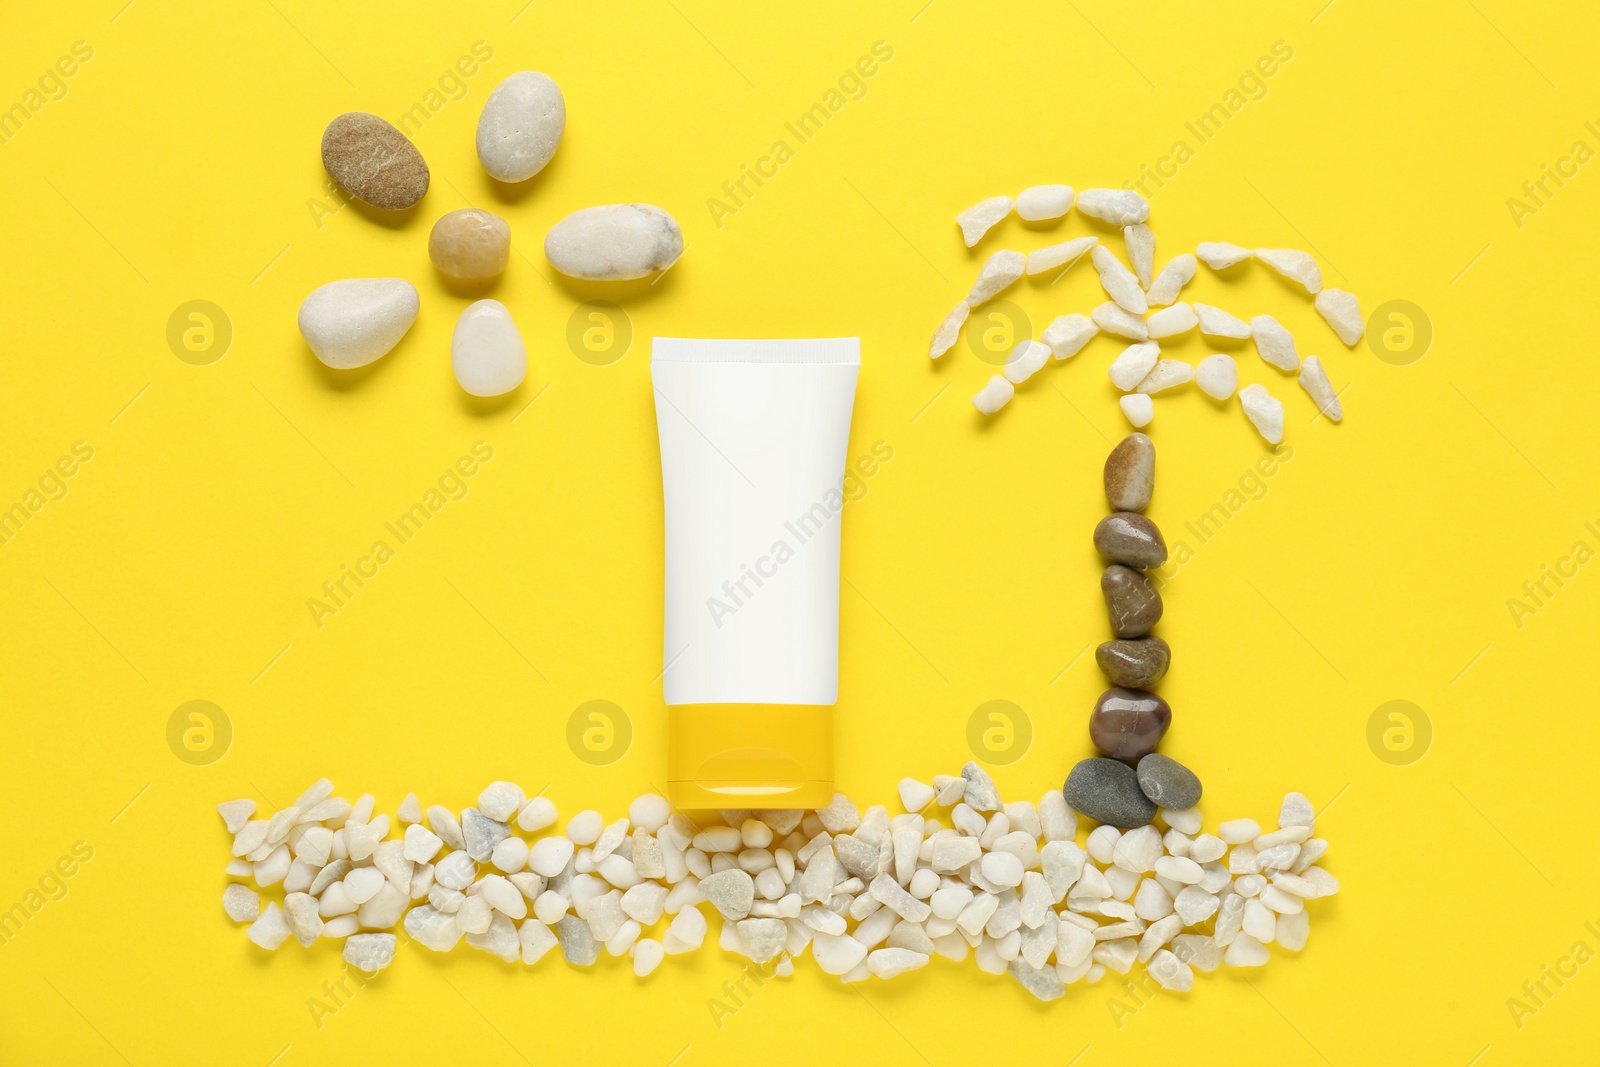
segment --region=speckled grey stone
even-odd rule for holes
[[[463,810],[461,824],[465,849],[471,858],[478,862],[487,862],[497,844],[509,837],[511,828],[506,824],[489,818],[475,808],[469,807]]]
[[[979,812],[990,812],[1000,810],[1001,802],[997,789],[989,775],[979,765],[976,761],[970,761],[962,768],[962,776],[967,782],[963,797],[968,806]]]
[[[1157,814],[1157,806],[1142,791],[1133,768],[1113,759],[1096,757],[1082,760],[1070,772],[1063,788],[1063,793],[1069,805],[1080,813],[1094,820],[1124,829],[1131,829],[1149,824]]]
[[[601,946],[595,939],[587,923],[574,915],[568,914],[561,917],[554,926],[566,961],[574,965],[587,966],[594,964],[599,957]]]
[[[1143,757],[1137,764],[1136,775],[1139,786],[1148,798],[1162,808],[1177,811],[1185,810],[1198,804],[1202,794],[1202,784],[1193,772],[1168,756],[1156,752]]]

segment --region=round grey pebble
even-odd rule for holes
[[[1131,829],[1150,824],[1157,812],[1157,805],[1142,791],[1134,769],[1114,759],[1095,757],[1082,760],[1072,768],[1063,787],[1064,797],[1073,809],[1094,820],[1123,829]]]
[[[1193,772],[1170,757],[1157,753],[1150,753],[1138,762],[1136,774],[1138,784],[1145,796],[1161,808],[1176,811],[1186,810],[1199,804],[1202,793],[1202,784]]]

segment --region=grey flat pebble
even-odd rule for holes
[[[511,828],[506,824],[489,818],[475,808],[469,807],[462,811],[461,827],[465,849],[471,858],[478,862],[487,862],[497,844],[509,837]]]
[[[965,803],[977,812],[988,812],[1000,810],[1001,802],[997,789],[989,775],[974,761],[970,761],[962,768],[962,776],[967,782],[963,797]]]
[[[1202,794],[1202,784],[1193,772],[1168,756],[1156,752],[1144,756],[1138,763],[1136,775],[1139,786],[1147,797],[1159,807],[1175,811],[1181,811],[1197,806]]]
[[[1069,805],[1078,812],[1099,822],[1125,829],[1130,829],[1150,824],[1157,812],[1157,805],[1147,797],[1141,789],[1133,768],[1113,759],[1096,757],[1082,760],[1070,772],[1063,788],[1063,793]]]

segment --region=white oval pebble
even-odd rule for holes
[[[1195,376],[1198,387],[1208,395],[1218,400],[1225,400],[1231,397],[1237,389],[1238,376],[1236,363],[1231,356],[1219,353],[1205,357],[1196,365]]]
[[[573,842],[566,838],[557,836],[543,839],[537,842],[531,847],[528,862],[529,869],[548,878],[553,878],[562,873],[573,857],[575,850]],[[436,867],[435,878],[439,874]]]
[[[393,349],[413,324],[421,306],[416,288],[408,281],[397,278],[361,278],[336,281],[321,286],[306,297],[299,309],[298,326],[305,340],[320,361],[333,369],[353,369],[372,363]]]
[[[1192,307],[1186,302],[1179,302],[1148,315],[1146,322],[1149,338],[1162,338],[1179,335],[1195,327],[1199,321]]]
[[[474,396],[491,397],[503,395],[519,386],[526,376],[527,362],[525,346],[506,306],[495,299],[480,299],[463,310],[456,324],[452,341],[452,366],[457,381],[466,392]],[[505,817],[489,815],[497,820]]]
[[[994,375],[989,381],[972,399],[973,406],[981,413],[987,416],[995,414],[1014,396],[1015,387],[1001,375]]]
[[[1070,185],[1054,184],[1029,187],[1016,196],[1016,210],[1019,218],[1028,221],[1043,221],[1061,218],[1071,209],[1074,199],[1074,190]]]
[[[547,75],[532,71],[522,71],[509,76],[490,93],[479,119],[476,134],[477,154],[484,169],[496,180],[511,183],[521,182],[536,174],[546,166],[559,146],[565,123],[565,103],[559,88]]]
[[[532,799],[518,813],[516,821],[519,828],[527,832],[533,832],[552,825],[557,821],[558,813],[554,802],[548,798],[540,796]]]
[[[633,972],[638,977],[646,977],[658,967],[664,958],[665,953],[661,943],[653,939],[645,938],[634,943],[629,951],[633,961]]]
[[[594,809],[586,809],[575,814],[568,822],[565,835],[573,844],[581,846],[592,846],[598,839],[605,826],[602,814]]]
[[[1150,424],[1153,419],[1153,400],[1146,394],[1131,393],[1120,397],[1119,404],[1125,416],[1131,425],[1136,428],[1142,428]]]
[[[640,202],[589,207],[573,213],[552,226],[545,240],[546,257],[557,270],[570,277],[589,280],[626,280],[640,278],[672,266],[683,252],[683,235],[672,215],[658,207]]]

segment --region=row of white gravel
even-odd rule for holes
[[[1109,299],[1088,313],[1059,316],[1035,339],[1020,341],[1003,368],[973,398],[974,407],[987,416],[998,412],[1015,395],[1015,388],[1053,359],[1061,362],[1074,356],[1100,331],[1132,342],[1108,368],[1126,418],[1134,427],[1146,427],[1154,418],[1153,395],[1193,382],[1217,401],[1238,395],[1242,410],[1264,438],[1275,445],[1283,439],[1284,405],[1262,384],[1239,385],[1238,365],[1230,354],[1214,353],[1194,364],[1161,358],[1160,341],[1198,329],[1203,336],[1237,341],[1251,338],[1263,362],[1296,377],[1319,411],[1334,421],[1342,420],[1342,406],[1319,356],[1309,355],[1302,361],[1291,333],[1271,315],[1259,314],[1246,321],[1219,307],[1177,300],[1183,288],[1195,277],[1200,261],[1219,273],[1254,258],[1305,289],[1320,314],[1346,346],[1355,345],[1365,333],[1358,298],[1345,291],[1323,287],[1320,269],[1312,255],[1297,249],[1248,248],[1224,242],[1202,242],[1193,253],[1183,252],[1154,273],[1155,235],[1148,225],[1149,205],[1142,196],[1129,190],[1087,189],[1077,196],[1069,185],[1035,186],[1013,198],[991,197],[956,216],[969,248],[1014,210],[1025,220],[1042,221],[1063,217],[1074,205],[1085,215],[1121,228],[1129,264],[1125,265],[1094,235],[1076,238],[1027,253],[1003,249],[987,257],[969,294],[940,322],[929,349],[935,360],[954,346],[972,309],[1000,294],[1024,276],[1067,270],[1087,252]]]
[[[321,779],[288,807],[264,819],[247,798],[217,808],[234,840],[223,909],[263,949],[276,949],[291,937],[307,948],[322,938],[344,940],[343,959],[368,974],[391,964],[401,937],[441,953],[466,943],[510,963],[535,964],[557,945],[570,965],[591,966],[601,955],[630,956],[635,975],[648,976],[667,956],[701,949],[713,911],[721,917],[718,945],[785,977],[808,948],[817,967],[848,982],[892,977],[927,965],[935,954],[960,962],[972,954],[981,972],[1010,975],[1043,1001],[1062,996],[1067,985],[1145,964],[1151,979],[1168,990],[1188,991],[1197,971],[1264,965],[1272,942],[1296,952],[1308,941],[1308,901],[1336,893],[1339,881],[1318,865],[1328,845],[1314,834],[1313,808],[1300,793],[1286,795],[1273,831],[1241,818],[1204,833],[1200,810],[1161,812],[1165,834],[1153,824],[1124,832],[1106,824],[1083,829],[1059,790],[1033,802],[1002,803],[992,779],[974,762],[958,776],[935,776],[931,785],[907,778],[898,787],[905,813],[891,816],[881,804],[861,811],[842,795],[818,811],[722,811],[720,821],[692,821],[655,794],[638,797],[625,816],[608,823],[597,810],[579,811],[556,835],[557,807],[509,782],[494,782],[461,814],[407,795],[393,818],[375,813],[371,794],[349,803]],[[265,903],[249,882],[284,894]]]

